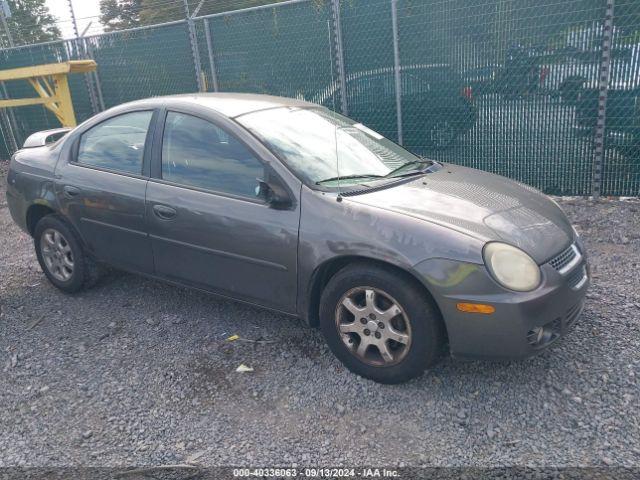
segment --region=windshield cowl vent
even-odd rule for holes
[[[391,181],[380,185],[368,188],[367,187],[363,187],[359,189],[348,190],[339,192],[339,196],[346,197],[375,192],[379,191],[413,181],[416,179],[413,177],[409,177],[405,178],[400,178],[395,181]]]

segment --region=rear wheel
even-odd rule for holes
[[[354,264],[338,272],[330,281],[322,294],[320,314],[322,332],[330,348],[346,367],[355,373],[382,383],[399,383],[418,376],[428,367],[436,362],[444,343],[442,321],[439,313],[424,290],[406,276],[384,268],[365,264]]]
[[[38,261],[43,271],[51,283],[58,288],[68,293],[72,293],[91,286],[99,279],[99,267],[84,251],[77,235],[69,225],[56,215],[47,215],[38,222],[34,231],[34,243]]]

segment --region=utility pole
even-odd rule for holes
[[[8,4],[5,0],[0,0],[1,5],[0,6],[0,18],[10,47],[14,47],[15,45],[10,31],[8,26],[7,17],[10,16],[10,12]]]

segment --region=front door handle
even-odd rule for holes
[[[78,197],[81,192],[79,188],[73,186],[67,185],[66,184],[63,188],[63,193],[65,197],[69,198],[73,198]]]
[[[174,218],[177,213],[175,209],[162,205],[154,205],[153,210],[154,214],[161,219],[165,220],[169,220]]]

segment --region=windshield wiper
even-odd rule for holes
[[[369,174],[363,174],[340,176],[333,177],[321,180],[316,182],[317,185],[332,181],[355,179],[365,179],[396,178],[404,176],[427,173],[429,173],[430,167],[440,164],[430,159],[423,159],[421,160],[416,160],[407,162],[392,170],[387,175]],[[402,175],[394,175],[402,170],[413,165],[425,165],[426,163],[430,166],[427,168],[414,169],[403,173]]]
[[[354,175],[338,176],[325,179],[316,182],[316,186],[327,182],[333,181],[344,180],[364,178],[386,178],[382,175],[372,174],[363,175],[357,174],[359,175]]]
[[[410,166],[427,164],[432,165],[436,162],[430,160],[425,159],[421,160],[416,160],[405,163],[394,169],[385,176],[388,177],[393,177],[397,173],[406,168]],[[425,169],[419,169],[415,170],[412,170],[405,172],[405,175],[416,174],[421,173],[425,173]]]

